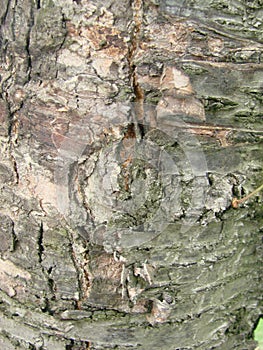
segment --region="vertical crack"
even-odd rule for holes
[[[51,297],[45,296],[44,301],[45,299],[45,306],[42,310],[43,312],[47,312],[48,314],[53,315],[54,313],[54,312],[51,308],[50,301],[52,300],[56,300],[56,285],[55,281],[52,277],[53,266],[47,269],[43,266],[42,267],[42,271],[46,278],[48,288],[51,295]]]
[[[15,174],[15,184],[19,184],[19,174],[17,164],[15,157],[11,154],[10,154],[13,165],[13,169]]]
[[[3,13],[1,20],[1,25],[3,25],[6,21],[7,16],[10,8],[11,1],[7,1],[6,6],[5,12],[4,10]],[[4,6],[3,3],[2,6]]]
[[[26,43],[25,48],[27,56],[27,76],[28,82],[29,82],[31,78],[32,64],[32,59],[30,51],[31,36],[31,32],[32,28],[34,25],[34,12],[32,4],[30,4],[30,16],[29,21],[27,34],[26,39]],[[40,1],[37,1],[37,9],[39,5],[40,7]]]
[[[140,139],[142,139],[143,135],[138,125],[140,123],[142,126],[144,123],[144,92],[140,85],[138,81],[137,72],[137,68],[134,61],[135,54],[138,48],[140,40],[141,30],[143,19],[143,0],[135,0],[132,2],[133,16],[133,27],[131,33],[131,43],[129,48],[128,59],[130,74],[130,79],[133,90],[135,96],[134,103],[135,101],[135,106],[134,110],[136,119],[136,132]]]
[[[132,0],[133,20],[133,25],[131,33],[131,42],[129,50],[129,56],[128,61],[129,59],[130,66],[132,69],[132,61],[135,53],[138,47],[141,31],[142,22],[143,18],[143,0],[134,0],[133,2]]]
[[[50,267],[46,272],[47,272],[47,276],[48,276],[47,280],[49,289],[52,295],[53,295],[52,299],[56,299],[55,298],[56,285],[54,280],[51,276],[53,268],[54,267]],[[47,298],[47,302],[49,303],[49,301]]]
[[[43,233],[44,235],[43,226],[43,222],[41,222],[40,229],[39,228],[38,242],[37,240],[38,246],[38,253],[39,263],[41,264],[43,260],[43,254],[44,250],[43,241]]]
[[[46,279],[46,282],[50,292],[51,296],[51,299],[47,296],[45,296],[44,301],[44,305],[42,309],[43,312],[47,312],[48,314],[53,315],[54,312],[51,310],[50,305],[50,300],[55,300],[56,296],[55,294],[56,288],[55,282],[51,275],[52,273],[53,267],[48,268],[47,270],[43,264],[43,254],[45,250],[43,241],[44,237],[44,235],[43,222],[41,222],[37,241],[38,251],[38,260],[41,267],[42,272]]]
[[[12,92],[12,86],[16,77],[16,65],[15,58],[9,50],[12,50],[12,41],[15,42],[17,41],[17,29],[18,25],[17,21],[17,17],[19,17],[19,2],[15,0],[13,6],[10,5],[12,1],[8,1],[6,7],[4,14],[1,20],[2,24],[10,28],[11,32],[10,40],[6,39],[6,43],[3,46],[3,50],[5,54],[6,58],[6,65],[9,65],[6,69],[13,73],[7,78],[1,82],[1,92],[2,97],[5,102],[8,113],[8,117],[7,133],[8,137],[9,153],[10,159],[13,165],[13,169],[15,176],[15,183],[19,185],[19,177],[18,166],[14,155],[13,148],[14,145],[17,141],[17,127],[18,123],[15,119],[15,115],[23,106],[23,101],[18,103],[14,102],[13,96],[9,92],[9,88]],[[30,16],[28,21],[26,25],[27,34],[25,40],[24,47],[27,63],[27,75],[28,81],[30,80],[31,68],[31,58],[29,50],[30,46],[30,34],[34,21],[34,16],[33,12],[32,3],[30,3]],[[10,23],[8,23],[9,17],[10,19]]]
[[[13,170],[15,178],[15,184],[19,184],[20,179],[19,174],[18,167],[15,156],[14,155],[12,151],[13,151],[13,143],[16,143],[17,140],[13,138],[13,134],[17,135],[17,124],[15,120],[14,115],[16,111],[11,112],[11,104],[8,97],[8,96],[7,92],[4,101],[5,101],[8,115],[8,121],[7,132],[8,138],[9,152],[9,156],[13,166]]]
[[[12,237],[12,241],[10,249],[12,252],[15,251],[18,241],[17,235],[16,235],[14,227],[14,223],[12,220],[12,229],[11,233]]]
[[[70,232],[69,233],[70,244],[71,254],[71,258],[75,267],[77,273],[78,285],[78,289],[79,299],[76,304],[76,309],[81,309],[81,307],[82,301],[86,299],[89,293],[91,283],[90,274],[88,270],[88,253],[86,249],[81,253],[78,253],[74,248],[74,238]]]
[[[18,0],[15,0],[14,5],[12,9],[12,16],[13,14],[12,19],[12,21],[10,26],[12,33],[12,41],[15,42],[16,40],[15,28],[16,26],[16,18],[17,4]],[[7,1],[10,2],[12,1]]]

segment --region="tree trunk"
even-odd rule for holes
[[[0,171],[0,234],[1,328],[0,343],[2,349],[205,349],[256,349],[252,335],[258,319],[263,312],[261,283],[262,265],[262,194],[258,194],[233,209],[231,199],[245,196],[263,183],[262,162],[263,125],[262,120],[262,70],[263,15],[261,1],[105,0],[2,0],[0,11],[1,28]]]

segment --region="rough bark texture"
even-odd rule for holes
[[[244,196],[263,182],[262,164],[263,20],[262,1],[192,0],[122,0],[2,0],[0,11],[1,30],[0,169],[0,297],[1,326],[0,345],[1,349],[205,349],[255,349],[251,334],[262,311],[262,195],[256,196],[236,210],[231,207],[231,198]]]

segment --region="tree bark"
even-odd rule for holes
[[[0,11],[1,73],[0,120],[0,264],[1,326],[0,343],[2,349],[221,349],[256,349],[252,335],[258,319],[263,312],[262,299],[262,194],[258,193],[236,209],[231,206],[231,198],[244,196],[262,184],[262,146],[263,134],[262,111],[262,68],[263,18],[261,1],[239,1],[126,0],[2,0]]]

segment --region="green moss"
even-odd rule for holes
[[[178,144],[176,140],[168,135],[168,134],[158,129],[152,129],[147,135],[147,139],[153,142],[160,147],[162,147],[165,151],[170,152],[174,152],[175,148],[179,147],[178,146]]]
[[[118,101],[122,102],[126,102],[131,100],[131,98],[133,95],[133,90],[129,87],[125,87],[121,88],[119,93],[118,96]]]
[[[147,93],[145,97],[145,102],[148,103],[155,105],[157,105],[161,98],[161,94],[160,91],[152,91],[148,93]]]
[[[208,111],[227,110],[235,108],[235,107],[239,105],[235,102],[229,99],[221,97],[220,98],[216,97],[214,97],[208,96],[210,97],[205,97],[204,100],[205,109]]]
[[[250,143],[248,144],[258,143],[262,142],[263,136],[256,134],[252,132],[244,132],[240,131],[238,132],[232,133],[232,135],[230,135],[230,141],[236,144],[239,143]]]
[[[61,46],[65,38],[67,32],[63,18],[62,11],[60,7],[54,6],[54,2],[50,1],[38,11],[36,17],[35,24],[32,29],[31,43],[32,51],[35,54],[40,51],[42,54],[44,50],[48,51],[56,49]]]
[[[158,179],[158,172],[142,159],[135,159],[128,166],[122,169],[118,179],[120,190],[119,200],[124,204],[127,203],[128,212],[115,213],[116,214],[109,223],[110,226],[116,226],[120,228],[132,227],[141,225],[152,217],[158,209],[162,195],[162,191],[161,184]],[[142,184],[145,184],[142,189]]]
[[[107,318],[107,316],[105,312],[103,311],[94,311],[92,315],[92,320],[95,321],[99,321],[106,320]]]
[[[68,238],[68,234],[66,230],[62,228],[60,229],[50,230],[45,232],[44,240],[44,244],[50,248],[51,249],[56,249],[62,251],[67,245],[69,243]]]
[[[100,48],[104,48],[107,44],[107,41],[104,39],[105,40],[101,40],[99,44]]]
[[[191,64],[187,63],[188,64],[183,64],[181,67],[183,71],[187,74],[191,76],[192,75],[198,75],[205,74],[207,71],[207,69],[206,69],[200,65],[195,64]]]

